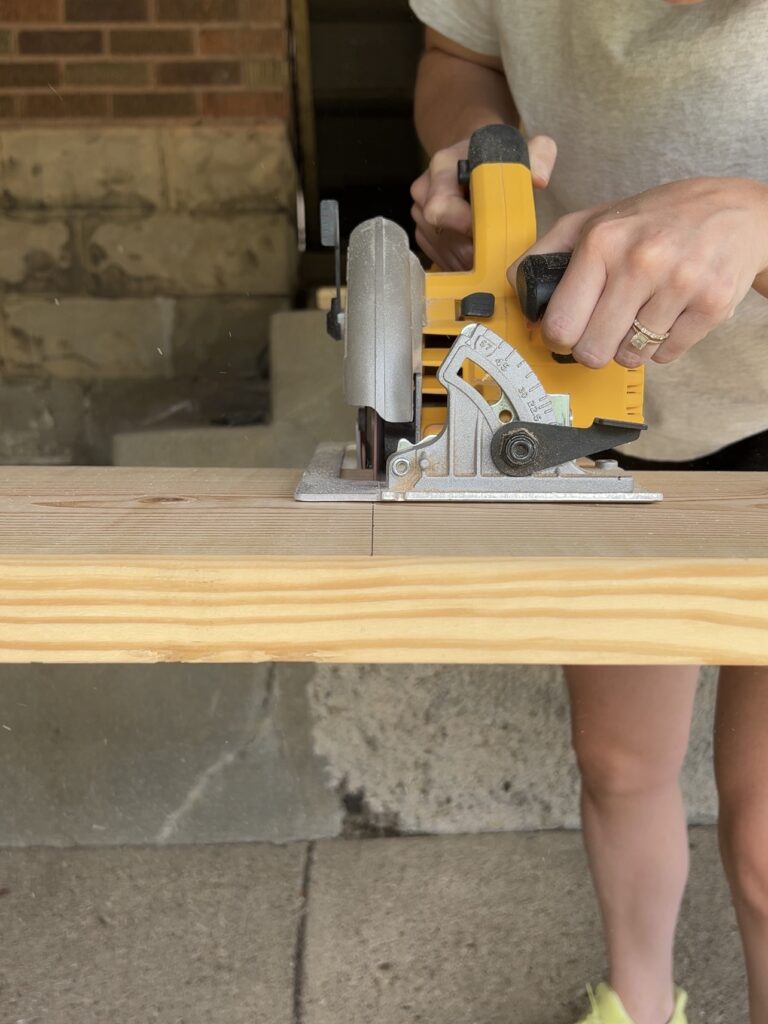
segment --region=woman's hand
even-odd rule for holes
[[[444,270],[457,271],[470,269],[473,262],[472,227],[471,209],[463,187],[458,182],[457,170],[459,161],[467,158],[469,140],[467,139],[437,152],[433,157],[428,168],[411,186],[411,195],[414,201],[411,212],[416,225],[416,241],[428,257]],[[556,144],[548,136],[538,136],[529,141],[529,153],[533,182],[536,187],[544,187],[548,184],[556,158]]]
[[[570,352],[582,364],[596,368],[615,360],[623,366],[636,367],[651,359],[659,363],[671,363],[731,316],[754,283],[762,291],[768,263],[768,185],[748,179],[728,178],[700,178],[673,182],[611,205],[565,216],[525,254],[573,250],[571,263],[552,297],[542,321],[543,338],[554,350]],[[651,343],[641,350],[631,345],[634,318],[652,332],[671,335],[660,344]],[[509,280],[514,283],[517,263],[509,269]]]

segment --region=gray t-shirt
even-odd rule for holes
[[[699,176],[739,176],[768,181],[768,0],[704,0],[700,4],[675,6],[660,0],[411,0],[411,7],[423,22],[470,50],[500,56],[527,135],[549,134],[558,142],[558,162],[549,188],[537,196],[540,232],[565,213],[635,194],[668,181]],[[650,428],[631,448],[631,454],[647,458],[682,460],[700,456],[768,428],[768,301],[751,290],[730,321],[719,327],[679,361],[666,365],[650,364],[647,371],[645,413]]]

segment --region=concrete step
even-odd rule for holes
[[[343,395],[343,345],[329,338],[325,329],[325,314],[315,310],[276,313],[271,319],[270,356],[272,391],[272,419],[270,424],[238,427],[206,427],[142,430],[119,433],[114,438],[113,459],[114,465],[268,467],[305,467],[319,441],[353,440],[355,430],[355,411],[346,405]]]

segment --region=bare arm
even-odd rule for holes
[[[419,66],[415,95],[415,122],[420,141],[430,156],[469,137],[475,129],[491,123],[517,123],[517,114],[499,58],[484,55],[468,50],[428,27],[425,36],[425,50]]]

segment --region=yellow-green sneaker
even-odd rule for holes
[[[594,993],[590,985],[587,990],[590,1001],[590,1010],[587,1015],[580,1020],[578,1024],[634,1024],[624,1007],[618,995],[606,983],[600,983]],[[678,987],[675,991],[675,1004],[673,1013],[667,1024],[687,1024],[685,1009],[687,1001],[687,993]]]

